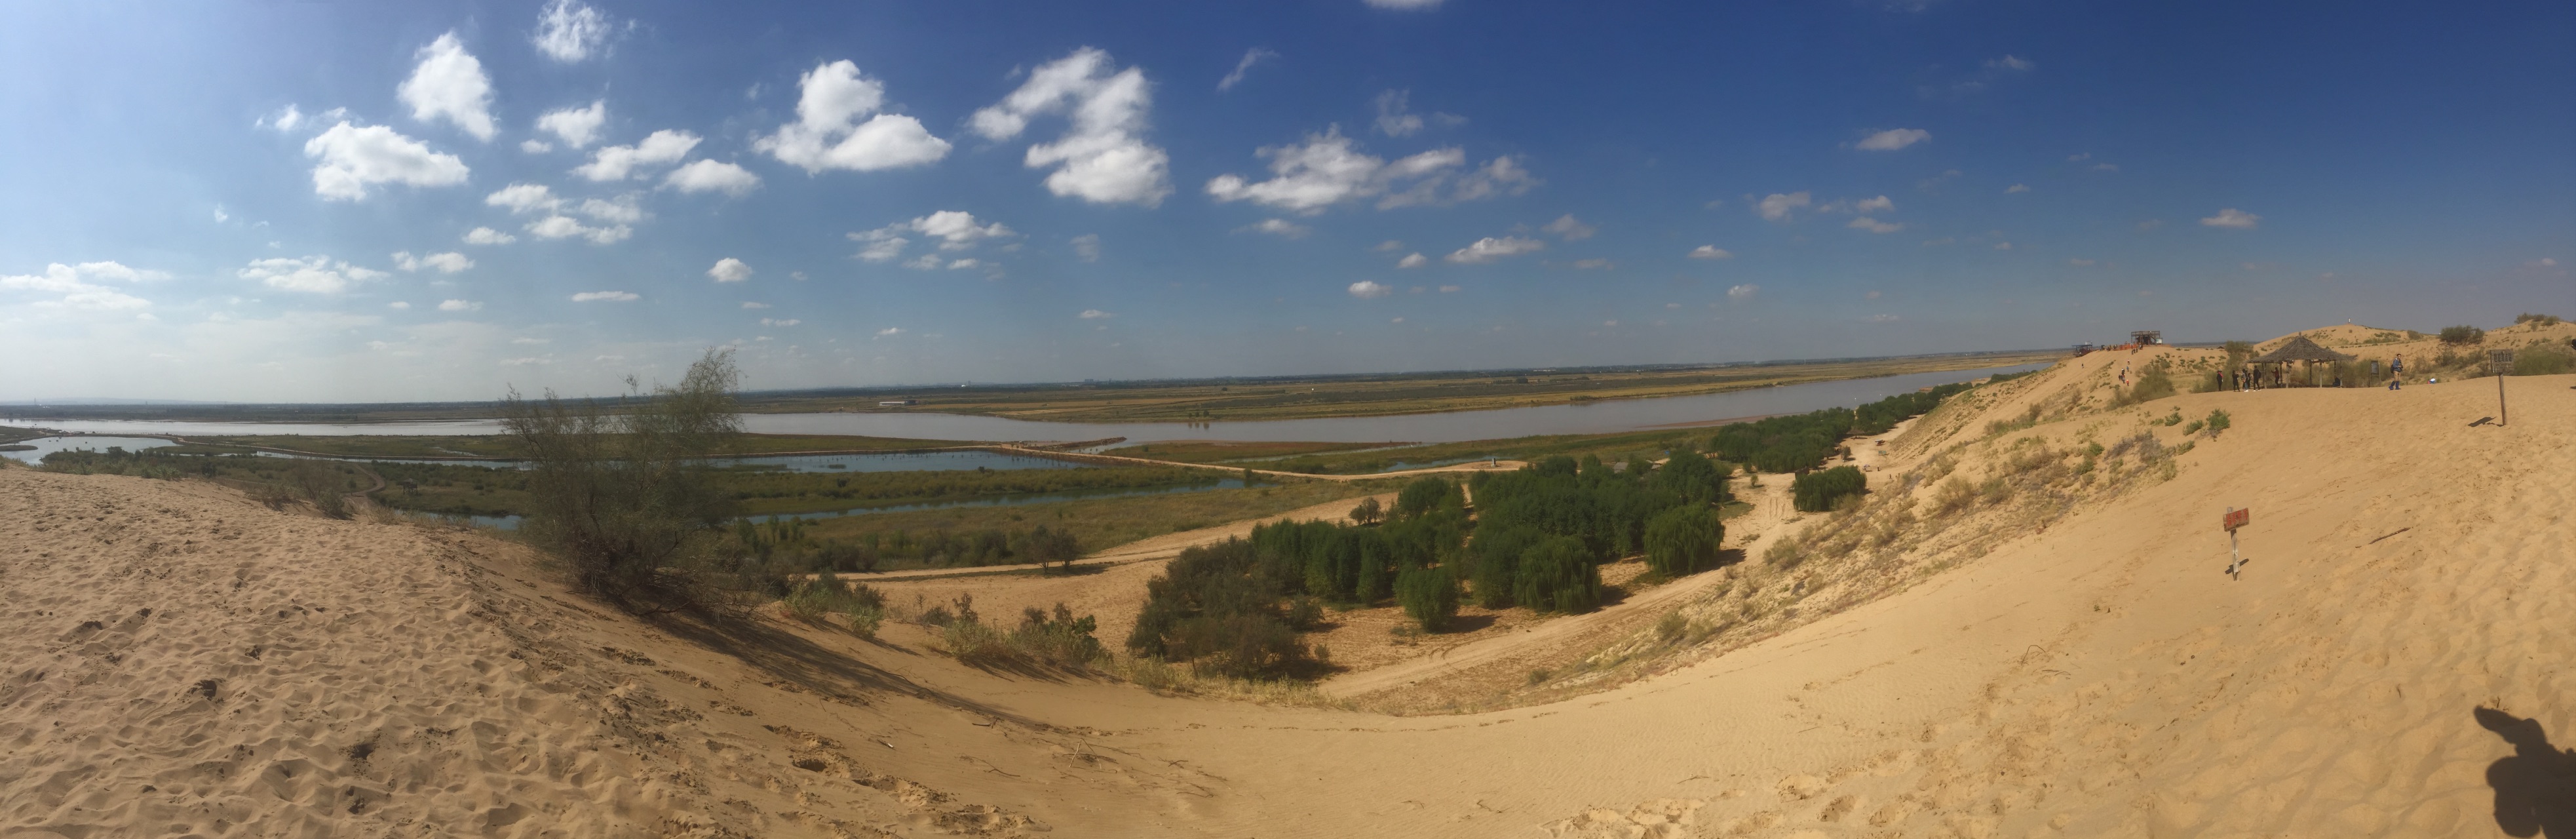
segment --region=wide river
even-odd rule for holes
[[[1409,415],[1202,423],[1084,423],[1048,422],[930,412],[745,414],[745,430],[761,433],[849,435],[963,441],[1076,441],[1123,437],[1131,443],[1180,440],[1443,443],[1540,435],[1608,433],[1852,406],[1925,387],[2046,366],[2035,364],[1790,385],[1703,395]],[[107,434],[473,435],[498,433],[498,420],[373,424],[234,423],[97,420],[48,420],[29,424],[67,431]]]

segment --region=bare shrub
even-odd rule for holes
[[[563,400],[549,390],[540,402],[524,399],[513,389],[503,403],[504,425],[529,463],[530,510],[521,531],[530,541],[568,563],[578,586],[628,611],[647,614],[699,610],[718,605],[716,545],[731,510],[730,499],[715,489],[704,458],[724,450],[740,430],[734,399],[740,376],[729,351],[712,350],[690,367],[681,384],[643,394],[630,376],[628,394],[609,404],[596,400]]]
[[[1939,516],[1949,516],[1963,511],[1973,504],[1976,497],[1976,490],[1964,477],[1952,476],[1935,487],[1931,503],[1932,512]]]

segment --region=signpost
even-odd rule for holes
[[[2499,388],[2499,410],[2497,426],[2501,427],[2508,424],[2505,403],[2504,378],[2511,368],[2514,360],[2514,351],[2508,349],[2490,350],[2490,361],[2497,379]]]
[[[2225,572],[2232,578],[2236,578],[2241,568],[2251,561],[2239,555],[2236,531],[2240,528],[2250,524],[2250,508],[2242,509],[2229,507],[2223,516],[2222,528],[2230,535],[2231,561]]]

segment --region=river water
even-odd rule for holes
[[[1703,395],[1409,415],[1201,423],[1065,423],[926,412],[769,414],[744,414],[745,430],[758,433],[850,435],[960,441],[1076,441],[1123,437],[1130,443],[1184,440],[1259,442],[1382,442],[1444,443],[1541,435],[1609,433],[1852,406],[1930,386],[2043,367],[2036,364],[1801,384]],[[499,433],[497,419],[385,424],[328,424],[67,420],[46,420],[42,427],[97,434],[154,434],[459,435]]]

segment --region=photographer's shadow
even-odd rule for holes
[[[2515,747],[2515,755],[2494,761],[2485,775],[2495,795],[2494,816],[2499,828],[2509,836],[2554,839],[2576,839],[2576,751],[2564,751],[2551,744],[2537,719],[2522,719],[2496,709],[2480,707],[2474,713],[2479,723]]]

